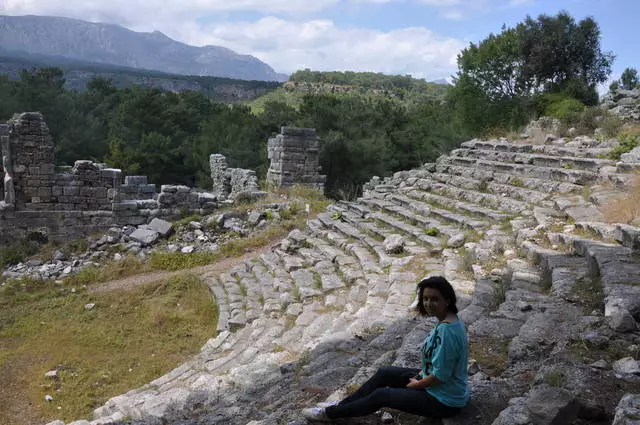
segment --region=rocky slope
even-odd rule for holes
[[[635,424],[640,410],[640,227],[607,223],[601,209],[630,184],[640,163],[618,163],[600,157],[617,145],[582,137],[571,140],[549,138],[543,146],[503,140],[471,141],[435,162],[382,180],[375,178],[366,185],[364,196],[356,202],[338,202],[307,224],[307,229],[292,232],[276,249],[219,275],[202,275],[220,307],[219,331],[192,360],[143,387],[113,398],[94,412],[93,424],[249,424],[253,425],[304,424],[298,409],[306,404],[338,398],[365,380],[379,364],[418,365],[418,347],[434,321],[415,318],[409,309],[415,300],[415,285],[424,275],[443,274],[453,283],[469,334],[471,402],[460,416],[437,422],[394,413],[390,421],[397,424],[492,425],[539,424]],[[383,419],[373,416],[348,423],[377,424]]]
[[[6,50],[24,52],[35,54],[61,56],[71,59],[186,75],[213,76],[248,80],[285,81],[287,76],[277,73],[268,65],[253,56],[238,54],[229,49],[218,46],[195,47],[173,40],[160,32],[146,33],[138,33],[116,25],[95,23],[65,18],[40,16],[0,16],[0,47]]]

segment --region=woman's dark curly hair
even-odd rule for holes
[[[423,303],[423,294],[425,288],[432,288],[438,290],[446,301],[448,301],[448,310],[455,314],[459,313],[456,304],[457,301],[454,289],[448,281],[443,276],[433,276],[423,280],[417,285],[418,291],[418,303],[416,309],[419,314],[423,316],[428,315]]]

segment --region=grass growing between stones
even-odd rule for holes
[[[83,289],[72,293],[70,284],[58,285],[51,282],[11,281],[0,290],[0,415],[0,423],[22,425],[47,422],[56,418],[66,421],[90,416],[92,411],[110,398],[149,382],[174,368],[199,350],[203,343],[215,333],[217,312],[210,293],[197,276],[187,274],[124,291],[89,294]],[[49,370],[57,370],[57,378],[48,378],[43,375]],[[96,304],[90,311],[84,307],[89,302]],[[49,403],[43,398],[48,394],[54,398]]]

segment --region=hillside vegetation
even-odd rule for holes
[[[119,66],[73,60],[63,57],[40,55],[31,55],[21,52],[11,52],[0,50],[0,73],[14,80],[20,79],[20,71],[55,66],[62,70],[65,82],[64,89],[71,90],[84,91],[93,78],[103,78],[111,80],[114,86],[121,88],[136,86],[160,89],[164,91],[177,92],[188,90],[200,93],[214,101],[229,103],[235,103],[254,99],[280,87],[282,83],[263,81],[251,81],[217,77],[185,75],[170,74],[157,71],[136,69]]]
[[[600,32],[597,24],[591,17],[577,22],[565,12],[554,16],[527,17],[525,21],[464,49],[458,57],[458,71],[452,87],[431,83],[405,76],[388,76],[373,73],[297,71],[286,85],[247,105],[229,105],[213,102],[201,93],[189,90],[171,92],[137,86],[119,88],[113,79],[93,78],[82,92],[66,89],[64,72],[55,68],[23,70],[16,81],[0,76],[0,120],[6,120],[17,111],[42,111],[55,139],[58,164],[69,164],[78,159],[94,159],[122,169],[127,174],[147,174],[154,183],[179,183],[209,187],[208,157],[212,152],[227,155],[230,166],[254,169],[263,177],[268,169],[266,142],[284,125],[314,127],[324,142],[320,162],[327,177],[327,194],[332,197],[351,198],[361,192],[361,185],[374,175],[385,176],[432,161],[464,140],[482,135],[501,135],[520,130],[530,119],[549,114],[564,121],[566,127],[593,132],[602,113],[594,106],[599,102],[595,86],[605,80],[611,72],[612,53],[600,50]]]

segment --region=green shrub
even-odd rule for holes
[[[572,117],[581,113],[585,110],[585,106],[582,102],[563,93],[548,93],[541,96],[538,100],[538,110],[546,116],[548,116],[562,120],[564,120],[569,117]]]
[[[618,137],[619,141],[619,145],[615,148],[610,151],[608,155],[609,158],[615,160],[619,160],[623,153],[628,153],[636,147],[640,145],[640,132],[622,132]]]
[[[440,233],[439,229],[435,227],[430,227],[432,228],[428,228],[424,229],[424,234],[428,236],[431,236],[436,237],[440,235]]]

